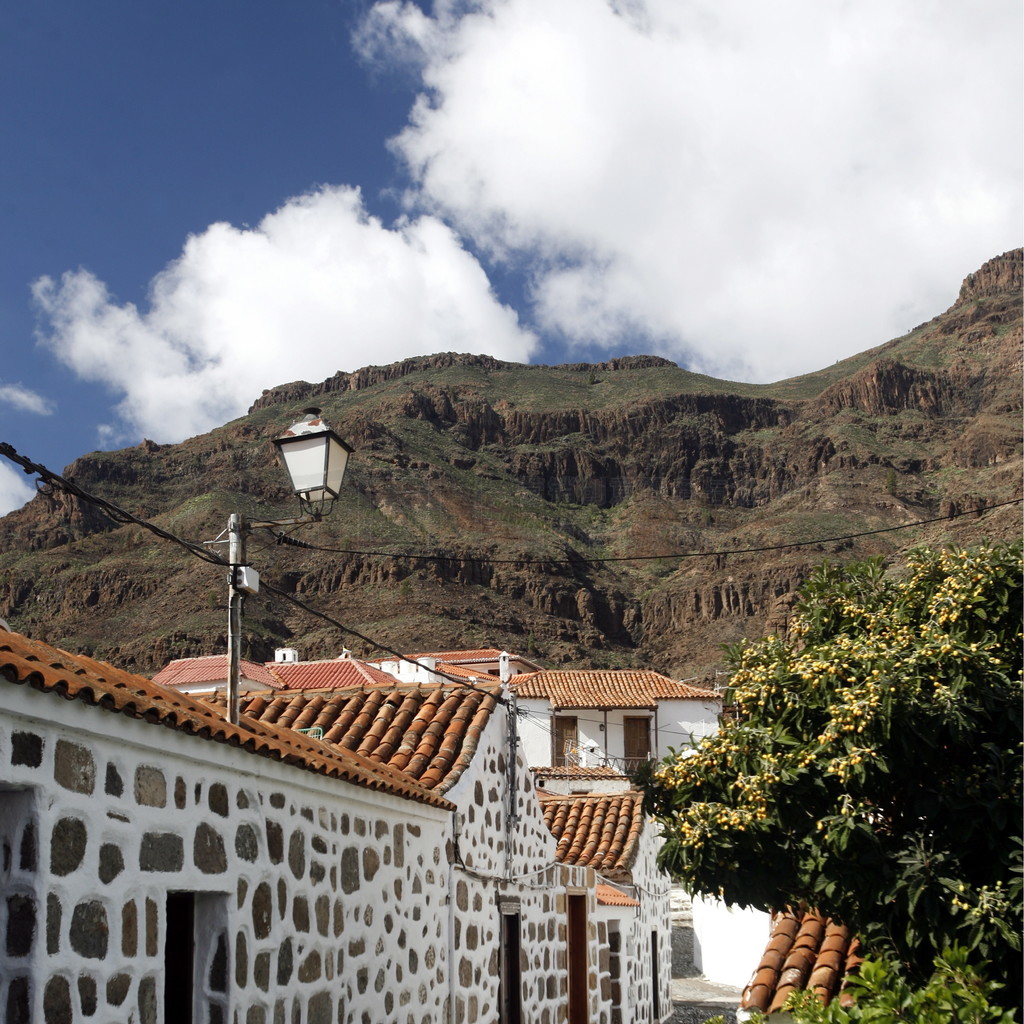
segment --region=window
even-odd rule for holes
[[[551,764],[556,767],[562,767],[578,764],[578,722],[575,716],[554,715],[552,721],[552,729],[553,747]]]
[[[613,920],[608,923],[609,973],[611,992],[611,1024],[622,1024],[623,1003],[621,977],[622,972],[621,955],[621,938],[620,922]]]
[[[651,744],[651,721],[649,717],[625,717],[623,721],[624,727],[624,754],[626,770],[634,770],[653,756]]]

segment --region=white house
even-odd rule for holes
[[[446,678],[456,677],[468,680],[485,681],[490,677],[507,683],[515,675],[539,671],[540,666],[520,655],[503,651],[496,648],[441,651],[411,654],[405,660],[387,659],[374,663],[376,667],[391,674],[400,681],[413,683],[444,682]]]
[[[666,1020],[672,1013],[669,878],[657,865],[658,836],[642,810],[642,794],[636,791],[571,795],[544,793],[540,798],[546,824],[558,841],[557,854],[560,863],[591,867],[598,875],[596,915],[599,945],[607,956],[607,975],[601,979],[610,1004],[612,1024],[647,1024]]]
[[[0,634],[0,831],[4,850],[0,998],[7,1020],[53,1024],[90,1019],[133,1020],[141,1024],[299,1019],[308,1022],[395,1020],[445,1021],[448,995],[436,975],[448,973],[446,879],[435,877],[449,841],[453,804],[398,772],[305,737],[246,719],[236,727],[193,698],[165,690],[145,679],[6,631]]]
[[[522,733],[527,759],[531,766],[578,767],[610,766],[624,773],[653,758],[660,759],[672,750],[692,746],[716,730],[722,702],[717,692],[695,688],[652,671],[592,670],[548,670],[514,676],[511,682],[523,720]]]
[[[269,689],[293,689],[356,686],[372,683],[391,682],[390,677],[371,664],[352,657],[349,651],[336,658],[300,662],[296,649],[282,648],[277,650],[274,662],[258,663],[240,659],[239,691],[245,693],[265,691]],[[228,655],[208,655],[173,660],[154,675],[153,681],[167,688],[195,695],[210,695],[227,689]]]
[[[517,740],[517,720],[500,688],[368,686],[337,691],[270,691],[244,698],[238,726],[226,722],[218,707],[117,669],[5,631],[0,638],[0,869],[4,883],[0,912],[0,1002],[11,1024],[133,1018],[138,1024],[301,1021],[305,1024],[494,1024],[613,1024],[610,983],[593,866],[560,860]]]

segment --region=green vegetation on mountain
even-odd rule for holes
[[[522,366],[483,356],[444,354],[338,374],[320,383],[293,382],[265,392],[246,416],[177,445],[152,444],[80,457],[67,471],[80,486],[193,541],[216,540],[233,511],[262,521],[296,514],[270,442],[312,404],[355,447],[343,498],[329,520],[291,532],[320,551],[278,546],[264,531],[254,531],[248,553],[263,577],[374,639],[406,651],[489,645],[524,651],[549,664],[648,666],[682,677],[713,677],[723,664],[720,645],[784,626],[800,582],[823,556],[846,560],[877,555],[897,559],[914,544],[970,543],[1019,535],[1019,508],[994,506],[1021,496],[1021,252],[996,257],[967,280],[952,308],[909,334],[814,374],[768,385],[741,385],[696,375],[654,356],[570,366]],[[16,629],[149,672],[173,657],[223,651],[225,646],[224,573],[133,527],[117,526],[86,504],[55,492],[0,520],[0,612]],[[244,647],[250,657],[269,658],[277,645],[298,646],[303,657],[334,656],[344,645],[369,656],[372,649],[263,593],[246,601]],[[908,528],[849,540],[848,535],[893,527]]]

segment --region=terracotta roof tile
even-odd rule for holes
[[[614,886],[604,883],[598,883],[595,888],[598,905],[640,907],[639,901],[629,896]]]
[[[531,666],[536,669],[540,669],[539,665],[520,655],[510,652],[505,652],[497,648],[485,648],[481,649],[427,652],[408,655],[409,659],[433,658],[451,665],[479,664],[493,662],[497,663],[502,653],[508,653],[511,661]]]
[[[443,673],[446,675],[469,680],[486,680],[493,677],[487,672],[478,668],[467,667],[456,663],[439,661],[438,660],[435,671]]]
[[[430,790],[443,794],[457,781],[475,753],[481,733],[498,703],[500,685],[482,686],[396,684],[390,676],[390,684],[320,691],[281,691],[243,696],[241,706],[246,715],[258,721],[274,723],[287,728],[318,730],[326,746],[354,751],[371,762],[396,769]],[[216,707],[224,703],[223,694],[208,698]]]
[[[641,794],[635,790],[620,793],[573,795],[538,794],[547,827],[557,839],[556,857],[560,862],[571,865],[589,866],[613,881],[627,882],[631,880],[630,869],[635,858],[644,824]]]
[[[503,651],[497,648],[478,649],[432,652],[427,652],[409,655],[411,659],[416,660],[423,658],[431,658],[447,662],[451,664],[474,663],[494,661],[498,660]]]
[[[321,689],[363,686],[369,684],[394,684],[394,677],[358,659],[346,657],[337,659],[316,661],[267,663],[267,668],[278,686],[290,689]]]
[[[163,686],[177,688],[185,686],[226,681],[228,670],[228,656],[224,654],[178,659],[172,661],[153,676],[153,681]],[[242,681],[247,681],[253,684],[255,688],[278,687],[282,685],[271,673],[264,664],[242,659],[240,663],[240,673]]]
[[[626,780],[628,777],[612,766],[600,765],[589,767],[573,765],[565,766],[535,766],[530,769],[536,778],[547,779],[602,780]]]
[[[270,723],[261,723],[243,716],[237,726],[226,721],[208,703],[94,659],[70,653],[13,632],[1,632],[0,637],[0,679],[9,683],[28,685],[41,692],[53,694],[205,739],[217,741],[299,768],[450,810],[452,804],[403,774],[355,754],[331,748],[313,738],[286,731]]]
[[[721,700],[720,696],[713,691],[699,689],[648,670],[549,670],[513,676],[511,683],[519,698],[548,698],[556,709],[593,708],[599,709],[636,708],[654,709],[658,699],[680,699]]]
[[[741,1007],[771,1013],[780,1010],[791,993],[807,989],[813,991],[824,1005],[842,993],[846,977],[858,968],[862,960],[857,939],[851,936],[846,927],[813,911],[796,913],[789,911],[774,915],[769,941],[759,964],[742,995]]]

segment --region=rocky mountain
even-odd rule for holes
[[[79,486],[188,541],[216,541],[233,511],[261,521],[296,515],[270,443],[311,404],[354,446],[344,496],[329,519],[284,532],[312,547],[279,544],[269,530],[253,529],[248,554],[264,579],[374,640],[407,652],[481,646],[507,647],[551,665],[646,666],[680,677],[713,679],[723,664],[721,645],[783,627],[802,578],[821,559],[846,560],[881,554],[895,563],[909,546],[1019,537],[1021,485],[1022,251],[994,258],[967,278],[950,309],[904,336],[809,375],[767,385],[736,384],[693,374],[661,358],[644,356],[562,366],[523,366],[483,356],[444,354],[336,375],[320,383],[293,382],[265,392],[244,417],[187,442],[84,455],[65,471]],[[115,524],[95,506],[55,491],[0,519],[0,612],[17,630],[148,673],[171,658],[226,650],[225,572],[138,527]],[[245,656],[268,659],[277,645],[295,646],[307,658],[379,651],[268,592],[246,599]]]

